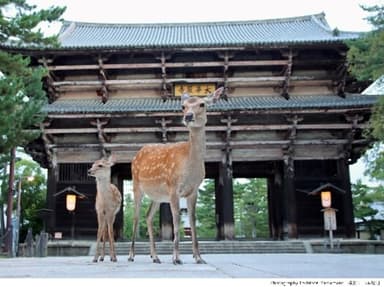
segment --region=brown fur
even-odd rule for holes
[[[98,225],[96,251],[93,262],[102,261],[104,260],[105,252],[105,243],[109,238],[110,258],[113,262],[117,261],[114,243],[114,233],[113,226],[116,215],[120,209],[122,199],[121,194],[117,187],[110,182],[111,172],[111,166],[114,164],[113,157],[97,160],[88,171],[89,175],[96,177],[97,189],[95,208],[97,213]],[[103,242],[103,246],[101,255],[99,258],[99,247],[101,239]]]
[[[150,253],[154,263],[161,263],[156,253],[153,232],[153,216],[159,207],[161,202],[166,202],[170,203],[173,220],[174,238],[173,264],[181,264],[179,252],[179,201],[181,197],[187,198],[187,203],[193,247],[193,255],[197,263],[206,263],[201,258],[198,246],[195,221],[195,210],[198,188],[205,176],[204,160],[205,152],[205,126],[207,121],[206,110],[206,104],[218,99],[223,91],[222,87],[213,93],[210,97],[205,99],[186,96],[182,98],[183,114],[183,122],[187,127],[189,131],[189,141],[176,143],[146,145],[137,153],[132,162],[132,167],[133,189],[135,205],[135,212],[133,226],[132,244],[128,260],[133,261],[135,256],[134,249],[135,238],[137,233],[141,201],[143,196],[147,195],[152,201],[150,208],[147,214],[147,226],[150,239]]]

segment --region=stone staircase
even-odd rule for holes
[[[244,253],[306,253],[307,251],[306,247],[303,241],[294,240],[290,241],[199,241],[199,246],[201,254],[211,254]],[[160,242],[156,242],[156,249],[158,254],[172,254],[173,244],[171,241],[162,241]],[[135,243],[135,251],[137,255],[145,255],[149,254],[149,242],[139,242],[141,241]],[[116,251],[118,255],[128,255],[130,247],[130,242],[116,242]],[[180,244],[180,254],[192,254],[192,245],[191,241],[182,241]]]

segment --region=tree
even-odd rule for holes
[[[235,232],[236,236],[248,238],[262,238],[269,237],[267,193],[267,184],[265,179],[260,179],[257,178],[245,181],[234,180],[233,192],[234,194],[234,210]],[[206,180],[203,186],[199,191],[196,214],[197,218],[198,237],[213,238],[216,236],[215,203],[215,189],[213,180]]]
[[[359,80],[372,82],[384,75],[384,5],[376,5],[368,7],[364,6],[361,7],[371,15],[366,18],[374,27],[373,31],[367,33],[359,39],[347,42],[350,48],[347,55],[350,73]],[[380,97],[378,102],[374,107],[372,116],[370,122],[369,129],[366,130],[367,136],[372,138],[377,141],[374,145],[370,152],[366,154],[367,169],[366,174],[378,180],[384,180],[384,151],[382,145],[384,138],[384,97]]]
[[[19,188],[21,188],[21,197],[20,204],[21,202],[20,217],[20,240],[24,240],[28,228],[31,228],[34,233],[37,233],[41,231],[43,227],[42,219],[38,217],[38,211],[45,207],[46,191],[46,175],[44,171],[36,162],[23,158],[18,158],[15,167],[15,178],[16,180],[14,185],[13,200],[13,210],[17,210],[17,199]],[[1,214],[4,215],[4,200],[1,200],[6,197],[8,182],[8,178],[5,173],[5,170],[0,169],[2,174],[0,176],[1,188],[0,209]],[[4,218],[1,218],[1,230],[0,234],[4,234]]]
[[[246,182],[235,181],[234,188],[234,199],[235,221],[235,225],[236,235],[247,238],[264,238],[269,236],[268,219],[268,211],[267,184],[265,179],[254,178]]]
[[[24,241],[28,228],[32,229],[33,233],[39,233],[43,228],[43,221],[38,215],[39,211],[45,207],[46,195],[46,176],[43,170],[36,162],[26,159],[22,159],[16,162],[15,177],[17,181],[16,184],[21,188],[20,193],[21,191],[20,235],[19,237],[20,241]]]
[[[362,6],[362,9],[372,14],[366,18],[373,26],[374,30],[366,34],[362,37],[356,40],[348,41],[349,49],[347,56],[349,65],[349,70],[358,80],[369,81],[373,81],[375,80],[384,74],[384,6],[375,5],[370,7]]]
[[[361,220],[368,229],[370,235],[370,239],[374,239],[377,232],[377,230],[384,228],[384,222],[380,221],[375,218],[378,214],[379,210],[375,208],[373,204],[376,202],[384,202],[384,195],[382,187],[370,187],[362,183],[359,179],[356,184],[352,184],[352,189],[354,209],[354,213],[356,218]]]
[[[124,205],[124,231],[123,231],[125,238],[132,239],[132,234],[133,228],[132,226],[134,214],[134,201],[132,197],[132,193],[128,193],[125,198]],[[146,214],[148,209],[151,202],[148,197],[144,196],[142,202],[140,210],[139,227],[137,237],[140,238],[148,238],[147,226],[146,221]],[[158,210],[154,218],[153,226],[154,230],[154,236],[158,235],[160,230],[159,221],[159,213]]]
[[[199,237],[204,238],[216,238],[215,202],[215,190],[214,181],[210,179],[204,181],[203,187],[199,189],[199,193],[197,201],[196,213],[197,223],[197,233]]]
[[[42,68],[33,68],[29,66],[30,59],[19,54],[8,52],[14,50],[15,47],[27,46],[31,45],[35,47],[54,46],[58,46],[57,36],[45,37],[39,25],[45,22],[50,22],[58,20],[66,8],[55,7],[51,7],[47,9],[37,10],[36,6],[27,4],[25,0],[2,0],[0,3],[0,156],[8,153],[14,147],[23,145],[39,135],[35,133],[27,132],[26,129],[39,124],[45,116],[41,113],[41,109],[47,100],[42,87],[42,79],[46,74],[46,70]]]

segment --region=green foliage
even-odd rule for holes
[[[57,37],[55,36],[45,37],[41,29],[40,24],[48,21],[48,23],[59,20],[66,8],[53,6],[46,9],[37,10],[35,5],[28,5],[25,0],[0,0],[0,43],[19,45],[31,44],[41,46],[58,46]]]
[[[41,112],[41,108],[46,102],[46,98],[45,93],[42,88],[42,78],[47,74],[44,68],[31,68],[29,59],[21,55],[7,52],[3,48],[0,52],[0,154],[7,154],[13,147],[23,145],[39,135],[25,130],[39,124],[43,120],[44,116]],[[23,0],[2,0],[0,3],[0,46],[6,47],[11,51],[13,46],[24,46],[28,45],[39,46],[58,46],[57,36],[45,37],[39,27],[39,24],[58,20],[66,8],[52,7],[48,9],[36,10],[35,6],[29,5]]]
[[[349,49],[347,56],[349,63],[349,69],[353,76],[360,80],[371,81],[375,80],[384,74],[384,5],[369,6],[371,7],[363,6],[362,8],[371,14],[366,19],[376,28],[360,39],[348,42]],[[370,151],[366,154],[365,158],[368,168],[365,174],[377,180],[384,180],[384,152],[382,146],[384,138],[384,98],[380,97],[379,101],[374,108],[369,127],[366,131],[367,137],[370,137],[378,141]]]
[[[233,189],[234,195],[234,211],[235,231],[236,237],[243,238],[269,238],[267,192],[266,179],[252,179],[248,181],[241,181],[235,180]],[[197,232],[199,237],[206,238],[214,238],[216,234],[215,203],[215,189],[213,180],[206,180],[203,188],[199,190],[197,209],[196,215],[197,219]]]
[[[383,27],[384,19],[384,6],[380,6],[376,5],[371,7],[361,7],[366,11],[374,14],[366,18],[375,28],[377,28],[359,39],[347,42],[350,48],[347,56],[350,71],[357,79],[362,80],[374,81],[375,80],[384,74],[384,25]]]
[[[384,179],[384,151],[383,146],[380,142],[376,142],[373,146],[364,156],[364,160],[366,167],[364,174],[376,180],[377,181],[383,181]]]
[[[28,228],[32,228],[33,234],[39,233],[43,227],[43,221],[38,215],[39,210],[45,207],[46,197],[46,176],[44,172],[37,163],[29,160],[22,159],[22,160],[16,162],[15,173],[16,185],[21,179],[21,203],[20,226],[20,240],[24,242]]]
[[[363,37],[357,40],[349,42],[350,44],[350,49],[347,56],[349,64],[349,69],[352,74],[359,80],[368,81],[373,81],[380,77],[380,76],[384,74],[384,30],[378,30],[369,33]]]
[[[23,145],[37,136],[36,132],[29,132],[25,130],[43,121],[44,115],[40,112],[41,108],[46,101],[45,94],[42,89],[41,79],[44,74],[43,69],[32,69],[26,67],[22,74],[14,74],[13,70],[0,80],[0,154],[9,153],[10,149],[14,147]],[[6,60],[12,61],[17,65],[26,62],[19,56],[14,56],[10,55],[6,56],[6,53],[0,51],[0,63],[6,62]]]
[[[20,217],[20,234],[19,238],[22,242],[25,238],[28,228],[32,228],[32,230],[35,234],[40,232],[43,227],[43,221],[38,215],[38,210],[39,210],[45,207],[46,197],[46,175],[44,171],[36,162],[26,159],[18,159],[15,164],[15,177],[13,199],[13,210],[16,211],[17,207],[17,199],[19,188],[21,188],[21,197],[20,204],[21,202]],[[9,175],[4,172],[4,168],[6,171],[6,166],[0,167],[1,197],[0,206],[4,208],[4,204],[6,204],[7,199]],[[5,209],[1,211],[5,213]]]
[[[248,181],[234,181],[234,211],[236,236],[248,238],[269,238],[267,192],[267,184],[265,179],[252,179]],[[197,233],[199,238],[204,238],[211,239],[216,237],[216,220],[215,197],[215,185],[213,180],[206,179],[199,191],[196,210],[197,228]],[[125,199],[124,216],[124,236],[129,239],[132,237],[132,223],[133,219],[134,205],[131,193],[128,193]],[[150,200],[144,196],[141,210],[139,227],[140,233],[139,238],[148,238],[147,229],[145,220],[147,211],[150,204]],[[160,229],[159,222],[159,214],[157,213],[154,218],[154,226],[155,234],[159,234]],[[180,235],[184,236],[182,224],[180,225]]]
[[[127,193],[125,200],[124,211],[124,227],[123,229],[124,237],[130,240],[132,236],[133,229],[134,207],[134,202],[132,197],[132,193]],[[142,201],[141,210],[140,208],[139,230],[137,235],[137,239],[144,238],[148,238],[146,219],[146,213],[149,208],[150,204],[150,200],[145,196]],[[159,211],[154,216],[153,229],[154,227],[154,235],[155,237],[159,236],[160,227],[159,218]]]
[[[267,184],[265,179],[259,179],[255,178],[250,180],[249,182],[235,182],[234,187],[234,199],[235,221],[235,227],[236,235],[240,237],[251,238],[265,238],[269,237],[268,216],[268,209]]]
[[[215,188],[213,180],[205,180],[204,183],[203,188],[199,189],[199,193],[197,201],[196,215],[197,221],[197,233],[200,238],[216,238],[216,231],[215,208]]]
[[[384,228],[383,222],[377,221],[374,217],[378,214],[379,210],[375,209],[373,206],[373,202],[384,202],[384,196],[383,187],[370,187],[364,184],[359,180],[356,184],[352,184],[352,192],[354,208],[354,212],[355,218],[362,220],[369,230],[371,239],[374,239],[374,236],[377,230]]]

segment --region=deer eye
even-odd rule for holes
[[[104,166],[100,164],[97,166],[100,167],[100,168]]]
[[[186,106],[184,105],[182,105],[182,110],[185,110],[186,108]]]
[[[200,107],[203,107],[201,108],[205,107],[205,103],[200,103]]]

